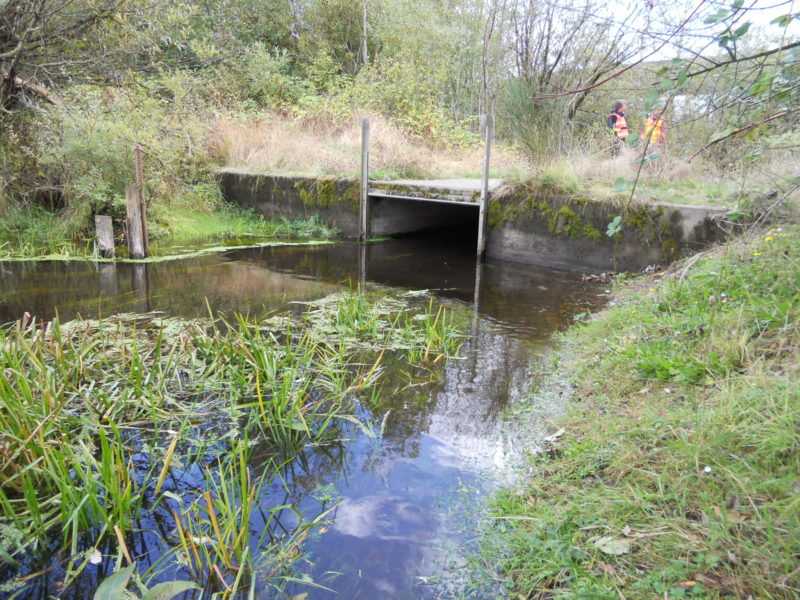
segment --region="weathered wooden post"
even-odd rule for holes
[[[146,206],[144,198],[144,189],[142,159],[142,149],[140,143],[135,146],[135,155],[137,195],[140,207],[140,211],[141,225],[143,237],[143,244],[145,257],[149,257],[149,239],[146,221]]]
[[[127,203],[126,208],[127,215],[128,243],[129,254],[130,258],[137,259],[146,258],[145,249],[143,241],[142,220],[139,199],[136,186],[128,185],[126,188],[126,199]]]
[[[482,172],[481,193],[480,198],[477,249],[477,255],[479,258],[483,257],[485,250],[485,244],[487,220],[487,213],[489,197],[489,173],[491,142],[493,137],[493,119],[491,114],[485,114],[482,119],[482,124],[485,146]]]
[[[115,258],[114,236],[113,231],[113,225],[111,216],[103,215],[95,215],[96,236],[98,253],[101,258]]]
[[[360,117],[362,149],[361,150],[361,173],[360,190],[361,191],[359,240],[364,241],[370,237],[369,198],[369,143],[370,125],[368,117]]]

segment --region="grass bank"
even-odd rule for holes
[[[513,583],[515,599],[583,598],[624,599],[681,598],[800,598],[800,487],[800,391],[797,387],[800,293],[800,228],[793,226],[761,231],[748,241],[738,241],[677,266],[661,276],[621,286],[615,304],[563,336],[566,349],[557,370],[569,373],[577,387],[567,415],[545,450],[532,459],[532,473],[523,486],[496,497],[493,551]]]
[[[184,257],[190,252],[204,252],[233,245],[252,245],[269,241],[290,240],[330,239],[338,234],[338,230],[327,226],[315,215],[308,218],[267,220],[256,214],[231,205],[221,204],[204,210],[188,207],[175,207],[166,212],[160,209],[149,222],[152,257],[156,260]],[[0,224],[0,260],[51,259],[71,260],[96,259],[95,244],[90,230],[75,237],[64,225],[63,215],[35,207],[26,206],[13,209]],[[124,237],[124,218],[115,220],[117,255],[123,259],[127,254]]]

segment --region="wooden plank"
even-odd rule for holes
[[[485,121],[484,134],[485,146],[482,175],[478,230],[477,251],[477,255],[479,258],[483,257],[485,250],[485,244],[487,220],[487,212],[489,197],[489,173],[491,145],[494,126],[492,114],[485,114]]]
[[[113,224],[111,216],[103,215],[95,215],[95,220],[97,247],[99,256],[103,258],[115,258],[115,250],[113,228]]]
[[[126,188],[127,235],[128,246],[130,258],[139,259],[145,258],[145,250],[143,240],[142,223],[139,199],[136,186],[128,185]]]
[[[362,117],[360,120],[362,135],[361,164],[361,191],[360,226],[359,239],[363,241],[369,238],[370,234],[369,201],[369,147],[370,125],[368,117]]]

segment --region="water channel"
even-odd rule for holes
[[[378,423],[389,410],[382,437],[377,440],[354,429],[351,440],[334,449],[312,449],[285,469],[285,483],[274,483],[261,505],[291,504],[307,519],[331,508],[329,526],[306,541],[295,575],[328,588],[312,587],[301,581],[289,584],[283,595],[259,595],[255,597],[369,599],[497,598],[503,595],[491,577],[469,572],[467,560],[476,547],[485,495],[504,480],[510,464],[524,452],[535,447],[552,428],[551,421],[563,408],[558,393],[530,395],[540,381],[553,332],[571,321],[574,315],[602,302],[603,291],[576,274],[496,261],[476,265],[473,246],[444,238],[404,238],[366,245],[344,242],[320,245],[243,248],[199,257],[148,264],[100,264],[80,262],[0,262],[0,323],[16,320],[26,312],[43,319],[105,316],[121,312],[162,312],[170,316],[201,317],[217,311],[258,315],[320,298],[357,283],[388,292],[428,289],[437,301],[469,311],[471,323],[460,360],[449,361],[440,380],[413,386],[390,372],[383,388],[383,401],[373,415],[364,407],[360,416]],[[93,569],[62,593],[58,591],[59,568],[51,568],[27,587],[18,598],[87,598],[112,565],[107,561]],[[145,533],[159,525],[150,522],[133,550],[146,567],[158,558],[158,536]],[[505,413],[507,406],[526,402],[533,421],[522,432]],[[300,517],[287,510],[275,526],[291,530]],[[167,571],[161,579],[177,576]]]

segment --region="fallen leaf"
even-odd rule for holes
[[[545,437],[544,440],[546,442],[552,442],[556,440],[562,436],[565,432],[565,428],[562,428],[557,431],[549,436]]]
[[[594,545],[601,551],[607,554],[614,555],[618,555],[625,554],[630,552],[630,541],[625,539],[608,536],[603,536],[594,542]]]
[[[600,570],[604,573],[608,575],[615,575],[615,570],[613,566],[602,562],[600,562],[599,565]]]

